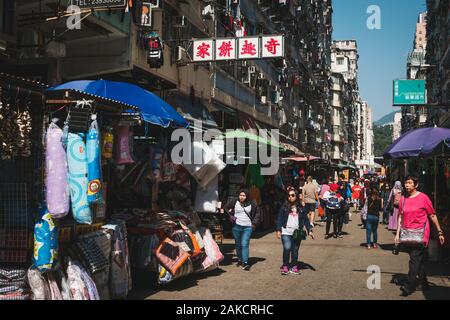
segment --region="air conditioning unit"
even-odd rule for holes
[[[260,72],[258,76],[259,79],[264,79],[264,73],[262,73]]]
[[[173,26],[179,28],[183,28],[187,27],[188,20],[187,20],[186,16],[175,16],[173,19]]]
[[[248,72],[251,73],[255,73],[256,71],[256,67],[255,66],[251,66],[248,68]]]

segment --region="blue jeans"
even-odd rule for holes
[[[243,264],[247,264],[249,259],[249,244],[253,229],[252,227],[246,227],[235,224],[232,229],[233,236],[235,240],[236,248],[236,253],[238,257],[238,258]]]
[[[379,223],[379,217],[372,215],[367,214],[366,227],[366,236],[367,244],[377,243],[377,231]],[[373,233],[373,242],[371,240],[371,236]]]
[[[298,253],[301,241],[297,243],[293,240],[293,236],[286,235],[282,235],[282,238],[281,238],[283,246],[283,266],[291,267],[291,268],[298,264]]]

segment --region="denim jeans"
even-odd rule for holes
[[[372,215],[367,214],[366,227],[366,236],[367,244],[377,243],[377,231],[379,223],[379,217]],[[371,240],[371,236],[373,233],[373,242]]]
[[[297,243],[293,240],[293,236],[286,235],[282,235],[283,253],[283,266],[286,266],[291,268],[298,264],[298,253],[301,242],[301,241]]]
[[[235,224],[232,229],[233,236],[235,240],[236,248],[236,253],[240,261],[245,264],[248,263],[249,257],[249,244],[253,229],[252,227],[246,227]]]

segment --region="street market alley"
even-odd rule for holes
[[[368,250],[362,245],[365,241],[365,231],[359,226],[360,220],[359,214],[353,214],[351,223],[344,227],[345,236],[341,239],[324,239],[325,223],[315,226],[315,240],[308,239],[302,243],[299,256],[302,271],[301,275],[281,276],[279,270],[281,264],[282,248],[281,241],[275,238],[275,233],[255,234],[250,243],[250,252],[252,268],[249,273],[235,266],[234,243],[233,239],[225,239],[222,248],[225,258],[219,269],[205,275],[197,275],[177,280],[170,284],[153,289],[136,288],[130,295],[129,299],[167,299],[184,300],[189,299],[208,300],[212,299],[229,300],[292,300],[308,299],[312,300],[331,299],[349,300],[358,299],[368,300],[373,299],[388,300],[401,299],[399,287],[391,282],[392,277],[405,277],[408,271],[408,255],[402,251],[398,256],[393,255],[393,235],[381,224],[379,228],[379,240],[380,248]],[[427,271],[431,288],[425,292],[417,291],[406,300],[438,299],[450,299],[450,264],[428,262]],[[367,281],[370,276],[367,272],[368,266],[379,266],[381,273],[381,282],[380,289],[368,290]]]

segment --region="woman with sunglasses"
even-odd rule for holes
[[[300,204],[299,192],[292,188],[288,188],[288,199],[284,205],[280,209],[277,217],[276,228],[276,238],[282,240],[283,248],[283,264],[281,268],[281,274],[286,275],[290,273],[299,275],[300,271],[298,267],[298,253],[302,238],[297,235],[306,228],[308,233],[313,240],[314,238],[311,225],[307,216],[306,208]]]

